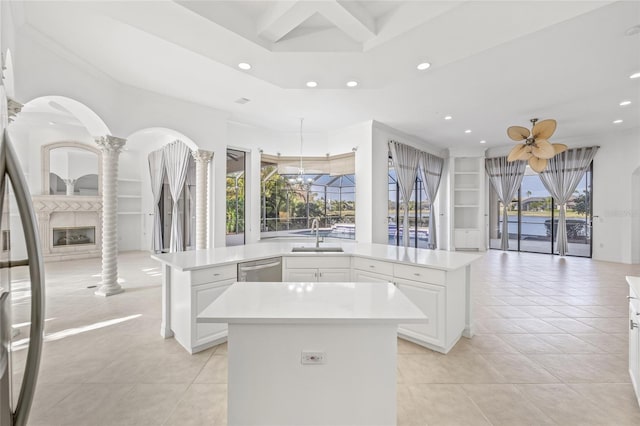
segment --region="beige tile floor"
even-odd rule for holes
[[[399,339],[398,398],[398,425],[640,425],[640,410],[634,398],[627,371],[627,315],[625,274],[640,275],[640,267],[594,261],[581,258],[562,258],[536,254],[491,251],[473,267],[477,334],[472,340],[462,339],[448,355],[441,355]],[[98,284],[99,259],[47,264],[47,335],[37,392],[29,425],[218,425],[226,423],[226,349],[224,345],[191,356],[172,339],[164,340],[160,337],[160,278],[158,265],[144,253],[122,253],[119,268],[126,292],[110,298],[97,298],[87,286]],[[14,315],[16,324],[28,321],[23,267],[14,271]],[[29,331],[23,324],[13,357],[17,381],[25,354],[18,341]]]

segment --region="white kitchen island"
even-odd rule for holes
[[[483,255],[479,253],[468,253],[398,247],[380,244],[345,242],[331,242],[343,248],[343,252],[314,253],[292,252],[292,249],[303,245],[313,247],[314,243],[264,242],[239,246],[151,255],[163,265],[161,334],[166,338],[174,337],[191,354],[226,341],[227,325],[220,323],[196,323],[197,315],[238,279],[237,268],[242,262],[262,260],[275,257],[282,258],[282,282],[331,281],[392,283],[430,318],[427,324],[399,324],[398,336],[439,352],[447,353],[462,336],[470,338],[474,332],[472,301],[473,281],[471,264]]]
[[[427,317],[395,285],[375,283],[257,283],[235,283],[197,316],[198,323],[228,323],[228,425],[394,425],[396,421],[396,375],[397,331],[399,323],[427,323]]]

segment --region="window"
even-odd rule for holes
[[[245,244],[245,197],[246,153],[242,151],[231,149],[227,149],[226,199],[226,246],[241,245]]]
[[[424,188],[424,185],[418,174],[409,204],[409,231],[410,239],[409,246],[419,248],[428,248],[429,238],[429,217],[431,205]],[[388,244],[393,245],[402,245],[403,225],[404,212],[401,201],[400,193],[392,160],[389,158],[388,182],[389,186],[388,217]]]
[[[348,173],[352,167],[342,167],[346,164],[344,156],[335,156],[341,161],[336,162],[334,158],[308,158],[302,160],[307,172],[299,173],[299,157],[292,163],[290,158],[263,155],[261,170],[261,238],[308,236],[314,218],[319,220],[321,237],[355,239],[355,173]],[[349,155],[352,162],[353,155]],[[339,171],[335,175],[332,171]]]

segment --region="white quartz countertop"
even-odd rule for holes
[[[150,257],[182,271],[190,271],[215,266],[281,256],[303,257],[308,256],[355,256],[399,263],[419,265],[447,271],[457,269],[481,258],[482,254],[410,248],[381,244],[347,242],[333,243],[322,243],[321,246],[341,246],[345,252],[333,252],[313,253],[303,252],[291,253],[292,247],[314,247],[314,241],[309,243],[273,242],[262,242],[240,246],[226,247],[173,253],[155,254]]]
[[[640,277],[632,276],[626,276],[626,279],[630,287],[633,289],[634,293],[640,297]]]
[[[392,284],[382,285],[378,283],[314,283],[308,282],[292,283],[270,282],[243,282],[234,284],[198,315],[197,322],[201,323],[212,322],[234,323],[309,324],[348,323],[426,323],[428,319],[423,312]]]

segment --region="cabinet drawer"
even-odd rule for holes
[[[398,264],[394,264],[394,276],[400,278],[416,281],[441,285],[445,285],[445,272],[443,271],[422,267]]]
[[[354,259],[354,269],[382,274],[387,275],[393,275],[393,264],[391,263],[375,260],[356,257]]]
[[[336,269],[341,268],[350,268],[350,257],[343,257],[337,256],[327,257],[315,255],[316,256],[286,257],[285,260],[285,268],[290,269],[324,268]]]
[[[237,279],[237,265],[235,264],[228,265],[191,271],[191,284],[196,285],[230,279]]]

